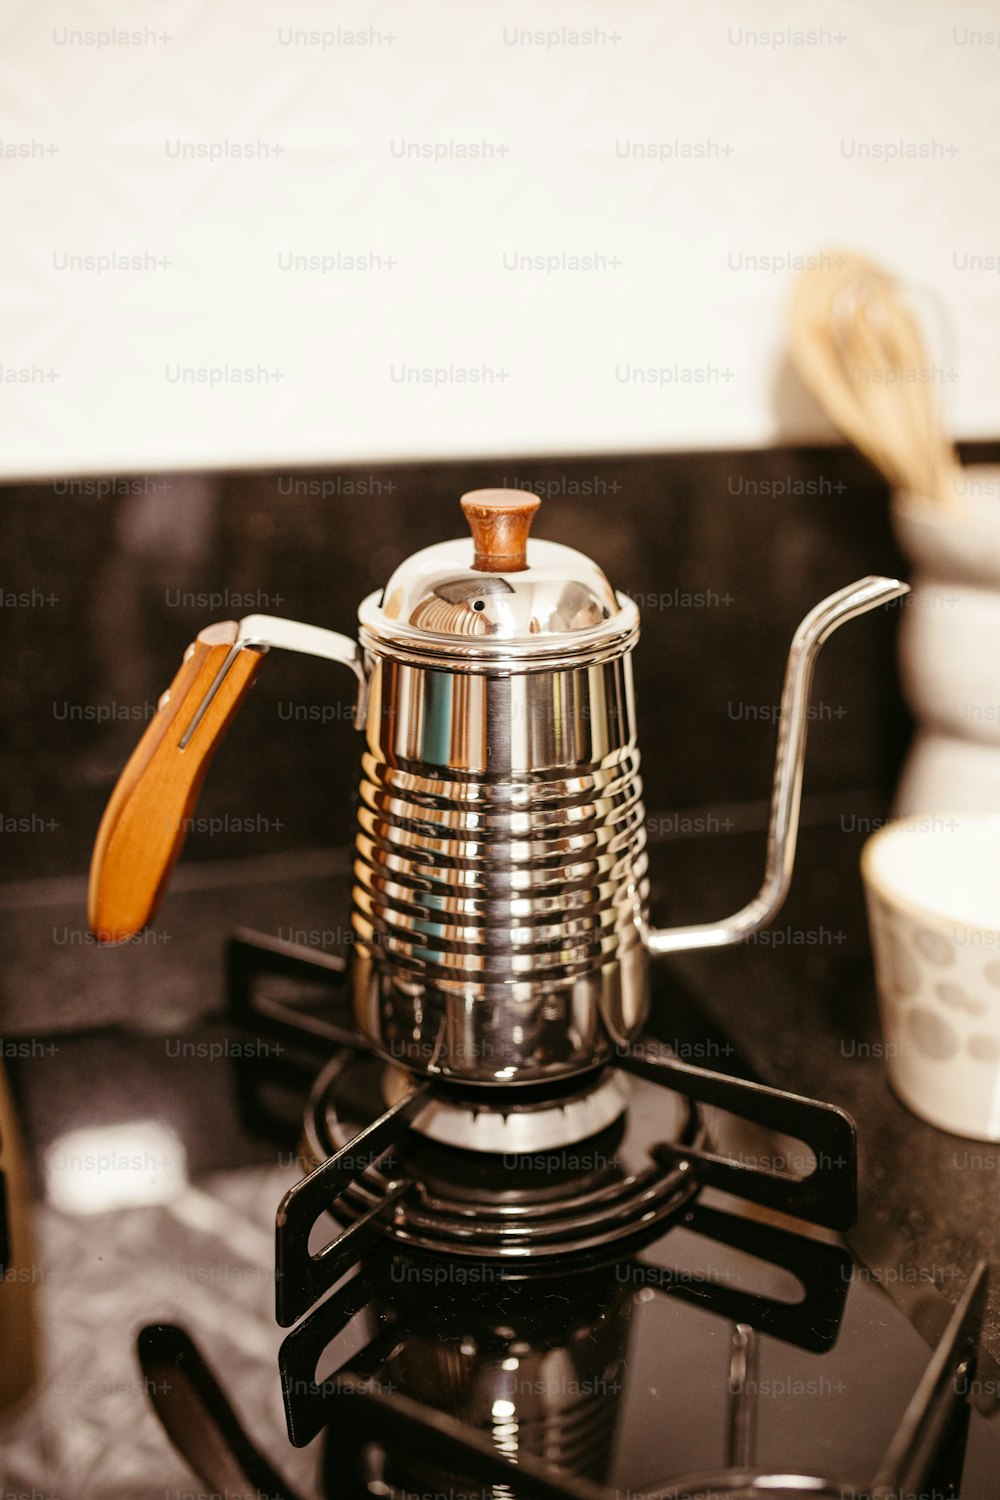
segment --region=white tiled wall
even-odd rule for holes
[[[5,476],[190,466],[761,444],[827,431],[783,363],[783,320],[791,273],[760,265],[835,243],[857,246],[896,268],[947,309],[935,354],[947,409],[961,435],[996,435],[1000,418],[1000,9],[928,0],[762,0],[488,3],[466,0],[373,4],[254,0],[0,0],[0,366],[0,470]],[[140,269],[81,269],[67,257],[135,256]],[[557,269],[510,269],[512,257],[535,257]]]

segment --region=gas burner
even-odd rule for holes
[[[343,1224],[357,1223],[386,1208],[382,1229],[391,1238],[438,1253],[536,1264],[559,1256],[601,1251],[662,1223],[688,1201],[698,1186],[685,1160],[657,1152],[658,1143],[671,1151],[704,1146],[705,1132],[689,1102],[637,1079],[626,1116],[602,1130],[554,1149],[469,1151],[463,1143],[451,1146],[421,1130],[421,1120],[438,1127],[455,1113],[460,1121],[478,1118],[492,1137],[535,1140],[535,1114],[550,1128],[562,1111],[549,1099],[522,1106],[518,1098],[488,1113],[431,1092],[416,1090],[420,1105],[408,1129],[384,1156],[361,1169],[336,1200],[334,1214]],[[383,1112],[384,1063],[369,1055],[346,1054],[334,1060],[319,1074],[306,1115],[306,1138],[317,1170],[362,1141]],[[610,1096],[620,1115],[624,1082],[611,1073],[590,1093],[571,1096],[565,1103],[573,1118],[595,1095]],[[412,1078],[404,1094],[390,1073],[393,1107],[403,1106],[414,1094]]]
[[[437,1084],[435,1094],[412,1122],[412,1129],[443,1144],[478,1152],[504,1154],[558,1150],[587,1139],[616,1122],[629,1104],[628,1082],[614,1069],[606,1069],[568,1084],[524,1086],[498,1106],[498,1089]],[[399,1102],[413,1087],[413,1076],[402,1068],[386,1066],[380,1089],[386,1106]],[[342,1145],[335,1129],[330,1130],[331,1139]]]

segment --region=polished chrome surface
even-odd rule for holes
[[[240,620],[237,640],[240,645],[262,648],[279,648],[335,661],[350,667],[360,679],[363,674],[360,650],[355,640],[338,632],[293,620],[255,613]]]
[[[385,588],[379,607],[384,620],[442,636],[471,636],[540,643],[540,638],[570,634],[599,626],[618,613],[618,600],[605,575],[592,560],[571,548],[549,541],[533,539],[527,542],[527,568],[507,573],[485,573],[474,569],[474,546],[470,536],[439,543],[414,554],[397,568]]]
[[[630,658],[620,658],[600,664],[542,673],[460,674],[383,659],[372,662],[366,754],[385,764],[404,796],[410,791],[417,802],[440,796],[457,799],[471,816],[479,813],[505,819],[514,818],[509,831],[519,834],[528,829],[534,802],[558,800],[565,806],[565,820],[577,822],[590,814],[572,810],[571,803],[591,788],[604,797],[615,794],[625,757],[635,758],[635,704]],[[481,822],[467,822],[466,828],[483,829]],[[550,811],[545,822],[564,818]],[[381,774],[364,764],[364,775]]]
[[[602,1075],[579,1091],[554,1100],[547,1100],[514,1109],[487,1108],[433,1093],[409,1127],[442,1144],[502,1155],[555,1150],[581,1142],[607,1128],[623,1114],[629,1099],[628,1079],[616,1069]],[[383,1075],[382,1094],[386,1104],[392,1106],[413,1089],[413,1077],[405,1069],[388,1066]]]
[[[764,881],[756,897],[732,916],[713,923],[668,929],[647,929],[639,905],[635,909],[646,945],[652,955],[740,943],[772,921],[780,909],[789,889],[795,858],[812,678],[815,662],[822,645],[842,624],[909,592],[909,585],[894,579],[872,576],[854,583],[823,600],[803,620],[795,633],[787,663],[782,695]]]
[[[727,1386],[729,1401],[729,1416],[727,1450],[727,1461],[733,1468],[749,1468],[755,1461],[759,1398],[760,1341],[756,1330],[750,1324],[736,1323],[733,1327],[730,1339],[730,1365]]]
[[[361,730],[365,725],[367,701],[367,675],[362,651],[356,640],[341,633],[296,621],[258,614],[245,617],[240,622],[238,644],[244,647],[284,649],[333,661],[348,667],[356,677],[358,688],[354,727]]]
[[[181,749],[186,748],[240,652],[247,649],[263,652],[278,648],[316,656],[348,666],[357,678],[358,689],[354,725],[359,729],[364,727],[367,692],[367,678],[361,648],[355,640],[340,633],[289,619],[258,614],[244,617],[239,623],[235,639],[228,654],[184,731],[179,743]],[[224,643],[227,625],[223,623],[205,628],[198,637],[206,644]]]
[[[756,899],[724,921],[663,931],[648,928],[644,818],[635,737],[630,656],[618,654],[602,664],[530,673],[448,672],[373,655],[368,743],[363,763],[355,876],[355,1003],[358,1022],[383,1054],[416,1069],[496,1083],[526,1082],[582,1070],[638,1031],[647,1013],[647,976],[640,949],[659,954],[736,943],[770,923],[785,900],[793,869],[813,667],[821,645],[841,624],[908,591],[903,582],[875,577],[862,580],[822,601],[803,621],[793,638],[783,690],[765,880]]]
[[[646,900],[645,832],[635,735],[630,650],[638,636],[638,612],[587,556],[553,542],[529,538],[514,571],[481,571],[472,536],[431,546],[400,564],[381,595],[363,600],[358,618],[370,676],[370,709],[360,791],[354,893],[352,971],[356,1020],[384,1056],[409,1068],[477,1082],[528,1083],[587,1071],[635,1033],[645,1019],[648,1001],[646,962],[635,912]]]
[[[526,569],[509,575],[473,571],[471,538],[425,549],[398,568],[382,596],[371,595],[359,608],[361,646],[336,632],[256,614],[241,621],[232,649],[186,732],[186,743],[239,650],[282,647],[345,663],[359,683],[357,726],[366,725],[354,868],[352,982],[356,1022],[385,1059],[413,1070],[476,1083],[527,1084],[584,1073],[606,1061],[641,1029],[648,1012],[648,955],[738,943],[772,921],[787,894],[794,862],[812,673],[820,646],[841,624],[909,591],[896,579],[868,577],[822,601],[800,624],[790,650],[783,689],[765,876],[755,900],[723,921],[671,929],[649,928],[645,824],[635,727],[631,651],[638,635],[638,612],[583,555],[552,543],[530,541]]]
[[[616,656],[631,648],[638,638],[639,618],[636,604],[625,595],[615,595],[617,608],[600,623],[562,632],[545,631],[509,638],[499,634],[454,629],[449,633],[389,617],[381,606],[382,594],[377,591],[363,600],[359,608],[359,637],[364,648],[376,654],[391,653],[395,658],[458,672],[548,671]],[[467,607],[475,619],[477,594],[463,601],[438,600],[427,606],[426,621],[443,620],[449,609],[458,612],[449,616],[453,627],[462,624],[461,612]],[[469,574],[482,592],[499,575]],[[511,574],[510,579],[528,576]]]
[[[803,620],[792,641],[783,690],[765,880],[756,899],[724,921],[661,931],[647,925],[647,858],[629,651],[558,668],[517,671],[518,661],[465,663],[461,672],[370,649],[370,711],[361,785],[354,891],[354,997],[357,1022],[384,1056],[413,1069],[481,1082],[526,1083],[579,1072],[604,1060],[643,1026],[649,1004],[645,955],[737,943],[771,922],[787,895],[794,859],[812,676],[819,648],[840,625],[908,591],[897,579],[864,578],[824,600]]]
[[[646,960],[634,911],[647,900],[647,862],[629,655],[602,664],[544,673],[460,675],[373,657],[355,859],[353,979],[356,1019],[383,1056],[412,1068],[480,1082],[528,1083],[583,1071],[606,1059],[642,1026],[647,1010]]]

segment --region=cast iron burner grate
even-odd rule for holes
[[[387,1237],[423,1249],[500,1261],[514,1275],[551,1267],[554,1260],[605,1254],[665,1223],[707,1185],[826,1228],[842,1230],[853,1225],[856,1209],[856,1132],[850,1117],[833,1106],[684,1063],[657,1044],[640,1043],[623,1053],[611,1073],[627,1078],[631,1099],[621,1120],[574,1146],[572,1155],[590,1154],[591,1162],[560,1161],[558,1152],[492,1155],[445,1145],[412,1127],[434,1104],[455,1108],[453,1093],[432,1078],[419,1078],[384,1107],[385,1067],[359,1035],[316,1009],[273,998],[261,985],[266,979],[338,986],[344,979],[345,961],[258,934],[240,933],[229,944],[230,1014],[246,1033],[286,1043],[280,1066],[270,1056],[250,1058],[240,1077],[247,1114],[261,1119],[261,1091],[281,1073],[316,1074],[304,1125],[313,1169],[285,1195],[276,1221],[276,1315],[281,1326],[292,1326],[376,1242]],[[814,1165],[801,1176],[712,1151],[703,1110],[724,1113],[803,1143]],[[491,1091],[494,1112],[513,1117],[530,1105],[521,1091]],[[337,1230],[318,1250],[310,1247],[316,1226],[332,1214]]]

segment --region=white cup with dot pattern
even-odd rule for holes
[[[867,901],[886,1061],[892,1087],[905,1105],[933,1125],[957,1135],[987,1141],[1000,1141],[1000,813],[925,814],[889,824],[866,841],[861,862]]]

